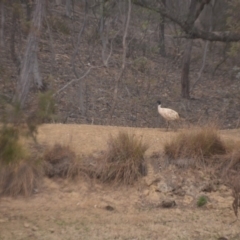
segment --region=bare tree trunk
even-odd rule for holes
[[[29,21],[31,21],[31,16],[33,4],[33,0],[25,0],[26,7],[27,21],[31,22]]]
[[[88,9],[88,2],[89,1],[85,0],[85,12],[84,21],[81,29],[78,35],[77,43],[74,50],[71,61],[72,68],[74,73],[76,77],[79,81],[79,93],[80,105],[81,113],[84,117],[85,116],[85,112],[84,99],[84,84],[82,79],[83,79],[78,72],[75,65],[75,60],[79,50],[80,43],[81,37],[84,31],[86,25]],[[88,73],[90,70],[86,72]]]
[[[122,65],[121,70],[117,79],[116,80],[115,88],[114,90],[113,101],[110,113],[110,119],[112,119],[112,116],[114,112],[117,100],[118,90],[119,84],[126,66],[126,56],[127,48],[126,39],[129,25],[131,13],[131,0],[128,0],[128,11],[126,21],[123,38],[123,50],[122,61]]]
[[[1,11],[0,9],[1,13],[1,22],[0,37],[0,46],[3,47],[4,47],[4,25],[5,21],[4,8],[4,3],[5,2],[1,1],[1,7],[0,5]]]
[[[159,51],[161,55],[161,56],[165,57],[166,56],[165,45],[165,18],[164,16],[160,14],[159,34],[159,47],[160,47]],[[163,5],[166,7],[166,0],[161,0]]]
[[[22,107],[23,107],[27,97],[29,90],[31,82],[31,75],[34,74],[35,79],[37,74],[34,70],[38,71],[38,69],[36,61],[38,48],[38,44],[40,32],[42,25],[42,21],[44,16],[46,4],[46,0],[36,0],[35,12],[34,13],[31,28],[31,30],[28,36],[26,49],[25,52],[22,64],[21,65],[21,70],[19,79],[17,89],[15,100],[19,102],[21,106]],[[41,86],[42,84],[42,82],[41,84],[38,78],[38,80]]]
[[[189,99],[190,98],[189,89],[190,91],[189,77],[189,73],[191,57],[192,45],[193,41],[194,40],[190,39],[185,40],[187,41],[185,46],[183,58],[183,63],[181,79],[181,94],[183,98],[185,98]]]
[[[72,0],[66,0],[66,5],[65,6],[66,12],[66,16],[70,18],[71,18],[72,6],[73,5]]]
[[[39,70],[38,61],[37,54],[35,51],[34,55],[33,68],[33,77],[35,82],[39,89],[42,88],[43,84],[42,82],[42,78]]]
[[[109,37],[111,17],[110,14],[106,14],[106,12],[110,12],[113,11],[115,4],[114,0],[110,7],[109,5],[107,10],[104,3],[107,1],[101,0],[100,7],[101,17],[100,22],[99,33],[102,44],[102,60],[105,67],[108,67],[108,62],[111,56],[112,52],[112,44],[114,39],[117,35],[119,31],[116,33],[114,37],[112,37],[111,42],[109,38]],[[109,45],[109,49],[108,47]]]
[[[181,78],[181,96],[184,98],[189,99],[190,97],[190,91],[189,72],[191,60],[191,56],[193,40],[191,39],[187,39],[186,42],[187,40],[185,47],[183,57],[183,64]],[[201,8],[198,5],[198,0],[191,0],[190,4],[189,9],[187,20],[186,22],[191,26],[193,27],[196,20],[201,12]]]
[[[108,37],[108,30],[105,37],[104,32],[105,27],[104,10],[104,2],[106,1],[102,0],[101,1],[101,7],[100,5],[101,13],[100,26],[99,31],[102,44],[102,58],[104,66],[108,67],[107,66],[107,64],[108,64],[105,59],[106,59],[105,55],[107,47]]]
[[[17,26],[17,19],[16,12],[14,10],[13,8],[11,21],[12,27],[11,31],[10,44],[10,50],[12,59],[15,64],[16,61],[15,45],[15,35],[17,27],[16,24]]]

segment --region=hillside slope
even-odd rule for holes
[[[183,239],[200,240],[209,239],[216,240],[221,237],[225,237],[230,240],[236,240],[240,238],[239,229],[239,221],[233,223],[235,217],[231,205],[233,200],[230,189],[218,182],[214,183],[215,190],[210,192],[202,192],[201,190],[204,185],[212,181],[204,170],[181,170],[172,166],[152,169],[154,165],[150,166],[149,174],[145,178],[133,186],[127,187],[119,187],[108,185],[101,185],[89,179],[79,179],[75,181],[71,181],[56,179],[45,179],[43,188],[38,190],[33,197],[26,199],[20,197],[13,199],[5,197],[0,199],[0,239],[6,240],[11,239],[21,240],[19,239],[43,239],[53,240],[62,239],[162,239],[170,240]],[[149,144],[150,148],[147,153],[147,159],[151,160],[152,153],[162,151],[163,142],[174,136],[174,132],[166,132],[162,129],[133,128],[87,125],[47,124],[40,127],[38,138],[39,143],[50,145],[57,143],[70,145],[79,154],[87,154],[105,149],[107,140],[110,134],[114,135],[123,130],[137,135]],[[240,130],[225,130],[220,132],[223,139],[231,139],[235,141],[240,141]],[[180,182],[184,185],[185,195],[173,194],[170,186]],[[165,199],[174,199],[177,205],[173,208],[167,209],[162,208],[158,205]],[[199,196],[205,194],[209,199],[207,205],[201,208],[196,207],[196,202]]]

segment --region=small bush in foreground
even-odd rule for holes
[[[41,164],[35,161],[31,160],[21,160],[19,161],[14,163],[1,165],[0,170],[0,189],[1,195],[13,196],[14,197],[19,196],[17,195],[29,196],[34,193],[34,190],[37,189],[41,182],[42,178],[42,168]]]
[[[0,194],[14,197],[18,195],[29,196],[34,192],[34,189],[38,187],[41,180],[42,174],[42,170],[41,166],[34,161],[29,159],[29,155],[27,151],[19,141],[19,127],[12,125],[3,125],[0,130]]]
[[[144,154],[148,148],[146,144],[143,143],[141,138],[137,138],[135,135],[131,135],[125,132],[121,132],[115,137],[110,137],[108,144],[108,148],[104,154],[103,153],[103,158],[104,162],[99,171],[99,179],[105,182],[112,181],[116,183],[132,184],[135,181],[141,176],[146,175],[146,166],[144,162]]]
[[[207,197],[205,196],[201,196],[198,198],[197,205],[199,207],[200,207],[204,206],[207,202]]]
[[[174,139],[169,142],[165,144],[164,149],[165,155],[169,157],[170,160],[185,159],[190,160],[192,165],[196,166],[198,164],[207,163],[206,159],[214,155],[226,154],[226,147],[224,143],[221,139],[218,133],[216,128],[210,126],[206,126],[198,129],[191,129],[185,130],[177,135]]]
[[[45,153],[44,158],[45,162],[44,167],[45,173],[48,177],[52,177],[56,176],[65,178],[68,177],[74,177],[77,173],[78,170],[76,161],[76,157],[75,153],[71,150],[69,146],[64,146],[59,144],[55,144],[54,146]]]
[[[0,161],[1,165],[4,164],[9,164],[14,163],[19,160],[26,157],[26,152],[23,148],[19,141],[19,130],[13,126],[3,126],[0,130]]]

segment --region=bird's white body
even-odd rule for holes
[[[171,109],[167,108],[162,108],[161,105],[158,105],[158,111],[161,116],[167,121],[174,121],[179,119],[179,114],[175,111]]]
[[[163,108],[161,107],[161,103],[162,102],[158,101],[158,113],[166,120],[167,124],[167,131],[169,126],[169,121],[175,121],[179,119],[180,118],[178,113],[175,111],[171,109],[167,108]]]

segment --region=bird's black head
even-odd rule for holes
[[[159,100],[157,101],[158,105],[161,105],[161,101]]]

